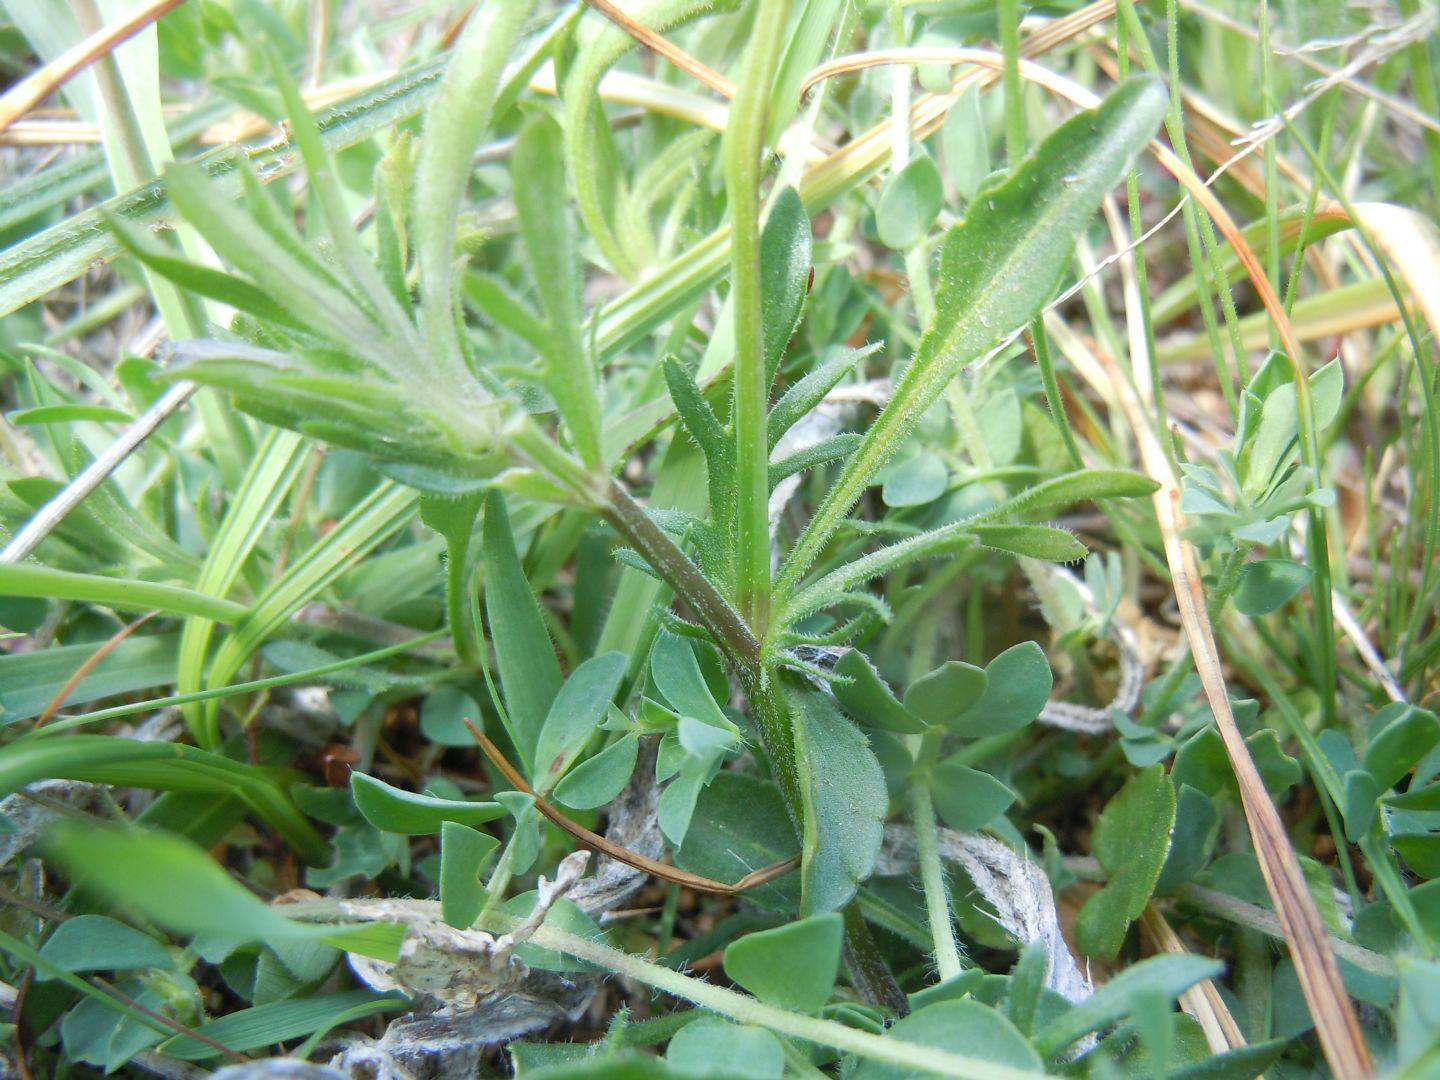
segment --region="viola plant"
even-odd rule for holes
[[[1428,891],[1440,721],[1410,700],[1425,668],[1412,662],[1389,706],[1308,652],[1286,675],[1234,657],[1227,674],[1266,702],[1241,702],[1177,641],[1150,584],[1179,604],[1187,633],[1273,643],[1313,602],[1333,647],[1326,519],[1339,508],[1321,449],[1357,407],[1340,365],[1274,349],[1242,386],[1218,366],[1229,444],[1191,443],[1166,414],[1140,232],[1176,194],[1144,157],[1193,182],[1178,73],[1156,63],[1149,17],[1126,2],[1023,23],[1015,3],[963,13],[827,2],[568,7],[492,0],[470,10],[449,51],[326,113],[310,107],[326,19],[298,38],[288,10],[184,8],[160,24],[161,63],[283,123],[283,141],[170,160],[147,186],[90,210],[88,242],[117,258],[164,319],[158,360],[126,356],[98,405],[56,400],[44,366],[25,369],[26,412],[62,472],[84,467],[100,427],[178,395],[196,404],[35,546],[0,566],[0,619],[53,645],[9,655],[0,772],[13,857],[33,846],[66,888],[19,872],[0,946],[26,981],[16,1012],[19,1053],[119,1070],[262,1056],[274,1046],[360,1074],[470,1076],[494,1043],[521,1076],[1241,1076],[1367,1071],[1372,1050],[1410,1071],[1434,1059],[1423,991],[1436,977]],[[1218,358],[1245,345],[1214,230],[1185,203],[1192,281]],[[1031,62],[1113,16],[1116,37],[1094,55],[1119,73],[1100,96]],[[119,128],[107,165],[144,153],[159,94],[117,95],[101,72],[92,105]],[[1094,254],[1107,221],[1122,265],[1131,371]],[[79,264],[57,235],[24,240],[37,282]],[[1268,258],[1299,249],[1315,219],[1314,196],[1283,242],[1272,202]],[[1418,598],[1393,625],[1423,656],[1436,638]],[[5,514],[50,501],[60,484],[15,478]],[[1286,829],[1273,807],[1301,789],[1317,801]],[[141,699],[65,717],[57,709],[137,693]],[[1372,719],[1340,723],[1338,699],[1350,692]],[[1069,933],[1056,898],[1086,886]],[[1288,921],[1313,914],[1320,935],[1299,945]],[[383,1038],[335,1030],[383,1014]],[[153,713],[134,739],[100,725]],[[118,626],[114,611],[158,612],[150,627]],[[1405,550],[1430,551],[1436,530],[1417,524]],[[1296,956],[1275,963],[1264,936],[1282,936]],[[122,807],[113,789],[164,792]],[[1350,894],[1338,901],[1322,837]],[[1234,332],[1220,341],[1213,295]]]

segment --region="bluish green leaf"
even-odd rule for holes
[[[942,762],[934,769],[931,783],[932,797],[936,812],[950,828],[964,832],[976,831],[994,822],[1016,799],[1016,794],[1005,784],[988,774],[955,762]]]
[[[735,882],[751,871],[793,856],[800,848],[778,787],[773,781],[743,773],[722,770],[700,794],[689,829],[675,857],[677,866],[721,882]],[[793,912],[799,905],[799,876],[792,874],[745,892],[745,899],[771,911]]]
[[[1044,1073],[1043,1062],[1027,1040],[1008,1019],[995,1009],[976,1000],[951,1000],[929,1005],[900,1020],[886,1031],[887,1038],[928,1046],[1034,1073]],[[909,1080],[919,1075],[916,1070],[888,1063],[865,1061],[855,1071],[853,1080]]]
[[[830,999],[838,971],[844,930],[841,915],[832,912],[814,916],[770,930],[751,933],[730,944],[724,953],[724,968],[728,977],[763,1001],[781,1008],[806,1013],[816,1013]]]
[[[987,679],[985,691],[978,702],[962,714],[947,721],[946,726],[954,733],[974,738],[1017,730],[1034,721],[1046,704],[1053,685],[1053,674],[1043,652],[1035,642],[1022,642],[997,655],[985,668]]]
[[[536,744],[536,789],[543,794],[548,793],[565,774],[603,721],[626,670],[628,658],[621,652],[611,652],[587,659],[567,679],[552,703]]]
[[[887,506],[899,508],[923,505],[932,502],[943,494],[949,481],[949,473],[944,463],[936,454],[922,453],[901,463],[890,472],[882,486],[882,497]]]
[[[715,1016],[706,1016],[687,1025],[671,1039],[665,1055],[668,1064],[685,1076],[702,1077],[716,1076],[729,1080],[777,1080],[785,1069],[785,1051],[774,1035],[764,1028],[751,1025],[740,1026]]]
[[[1241,569],[1233,595],[1237,610],[1250,617],[1267,614],[1278,609],[1300,592],[1311,579],[1312,573],[1308,567],[1287,559],[1269,559],[1248,563]]]
[[[441,823],[441,844],[439,886],[442,917],[450,925],[459,929],[469,929],[483,907],[486,893],[478,878],[486,862],[499,845],[497,838],[455,821],[446,821]]]
[[[91,914],[80,915],[60,923],[39,951],[48,962],[66,971],[122,970],[175,967],[175,962],[169,950],[151,936],[106,916]],[[37,977],[43,980],[47,977],[42,968],[37,970]]]
[[[838,680],[831,685],[836,698],[851,717],[863,726],[905,734],[918,734],[925,730],[926,724],[908,711],[894,695],[865,655],[855,648],[843,655],[832,670],[846,682]]]
[[[1344,775],[1344,801],[1342,809],[1347,841],[1357,843],[1369,831],[1378,811],[1377,801],[1380,791],[1373,776],[1362,770],[1351,770]]]
[[[557,801],[573,809],[593,809],[607,804],[619,795],[633,774],[638,754],[638,735],[632,733],[627,735],[570,771],[555,788],[554,796]]]
[[[688,641],[674,634],[662,633],[656,639],[650,667],[652,681],[675,711],[715,727],[734,732],[734,726],[724,715],[708,688],[692,647]]]
[[[839,712],[829,697],[810,689],[787,684],[784,696],[795,732],[797,766],[805,814],[802,850],[802,914],[816,914],[839,909],[852,898],[860,882],[871,874],[880,848],[888,800],[882,769],[861,732]]]
[[[892,249],[903,250],[919,242],[933,225],[943,204],[943,182],[933,160],[923,150],[900,171],[889,178],[882,189],[875,213],[877,230],[881,242]]]
[[[466,692],[454,684],[444,684],[431,691],[421,703],[419,717],[421,731],[430,742],[444,746],[473,747],[476,742],[465,725],[466,719],[480,726],[482,715],[479,704]]]
[[[980,89],[978,85],[971,85],[947,114],[941,137],[944,158],[951,180],[960,196],[968,201],[972,199],[991,170],[989,156],[989,139],[981,109]]]
[[[399,1012],[411,1007],[408,999],[398,994],[377,995],[367,990],[351,990],[339,993],[275,1002],[233,1012],[200,1026],[198,1032],[236,1051],[247,1052],[330,1029],[338,1024],[383,1012]],[[168,1057],[191,1061],[202,1061],[220,1056],[213,1048],[178,1036],[164,1045],[162,1052]]]
[[[362,773],[352,772],[350,779],[355,805],[370,824],[383,831],[408,835],[427,835],[439,832],[443,822],[450,821],[466,825],[476,825],[504,816],[505,809],[497,802],[474,802],[439,798],[401,790]]]
[[[1408,705],[1398,704],[1385,707],[1376,717],[1383,725],[1366,746],[1363,757],[1363,768],[1373,777],[1380,792],[1390,789],[1422,758],[1440,743],[1440,722],[1433,713]]]
[[[933,726],[949,726],[963,716],[982,699],[987,690],[988,678],[984,669],[959,661],[948,661],[936,669],[920,677],[906,691],[903,704],[907,712]]]

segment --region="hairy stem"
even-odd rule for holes
[[[725,174],[732,229],[731,252],[736,351],[734,420],[738,482],[737,577],[736,599],[741,612],[762,641],[768,629],[771,588],[768,510],[768,367],[763,346],[759,210],[761,159],[769,101],[788,20],[789,0],[770,0],[759,7],[737,95],[731,107],[724,148]]]

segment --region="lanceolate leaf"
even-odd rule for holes
[[[777,582],[776,593],[793,588],[869,483],[958,371],[1024,325],[1053,294],[1077,235],[1090,220],[1106,193],[1120,181],[1135,154],[1147,143],[1161,120],[1168,100],[1162,85],[1151,79],[1135,79],[1120,85],[1095,111],[1076,116],[1054,132],[1007,182],[978,193],[965,220],[952,230],[944,246],[933,324],[895,388],[892,399],[870,427],[861,446],[795,546]]]
[[[486,500],[482,537],[485,581],[485,606],[495,650],[511,737],[528,772],[533,765],[536,741],[552,703],[561,686],[562,677],[554,649],[516,551],[503,496],[493,491]]]
[[[795,188],[786,187],[776,196],[761,234],[761,278],[764,357],[769,377],[772,381],[789,340],[796,328],[804,302],[811,266],[811,233],[808,212]]]
[[[794,728],[798,771],[804,810],[802,857],[802,915],[838,910],[851,900],[860,882],[870,875],[879,852],[888,802],[883,772],[864,735],[838,711],[831,699],[818,691],[790,684],[784,695]]]

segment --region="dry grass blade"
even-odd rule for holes
[[[608,0],[585,0],[586,4],[604,16],[639,43],[729,100],[735,96],[736,85],[725,76],[715,71],[659,34],[633,19]]]
[[[99,456],[60,492],[40,509],[0,552],[0,563],[13,563],[27,558],[44,539],[71,511],[88,497],[116,468],[196,391],[197,385],[188,381],[177,382],[134,422]]]
[[[149,0],[138,6],[124,19],[90,35],[14,86],[0,98],[0,131],[4,130],[75,75],[179,5],[185,0]]]
[[[1207,979],[1182,993],[1179,998],[1180,1007],[1199,1023],[1211,1051],[1217,1055],[1247,1045],[1243,1034],[1212,980]],[[1150,903],[1141,914],[1140,924],[1142,934],[1157,953],[1188,955],[1189,951],[1162,914],[1154,905]]]
[[[123,627],[113,635],[89,656],[64,683],[34,722],[32,731],[41,727],[51,719],[60,709],[69,695],[84,678],[90,672],[126,638],[160,612],[156,610],[147,613]]]
[[[467,718],[465,724],[489,760],[515,789],[534,798],[536,807],[547,819],[586,846],[634,868],[669,882],[707,892],[725,894],[739,893],[775,879],[796,869],[800,863],[800,855],[758,869],[732,884],[718,882],[657,861],[623,847],[574,822],[536,793],[523,776],[508,761],[500,750]]]

